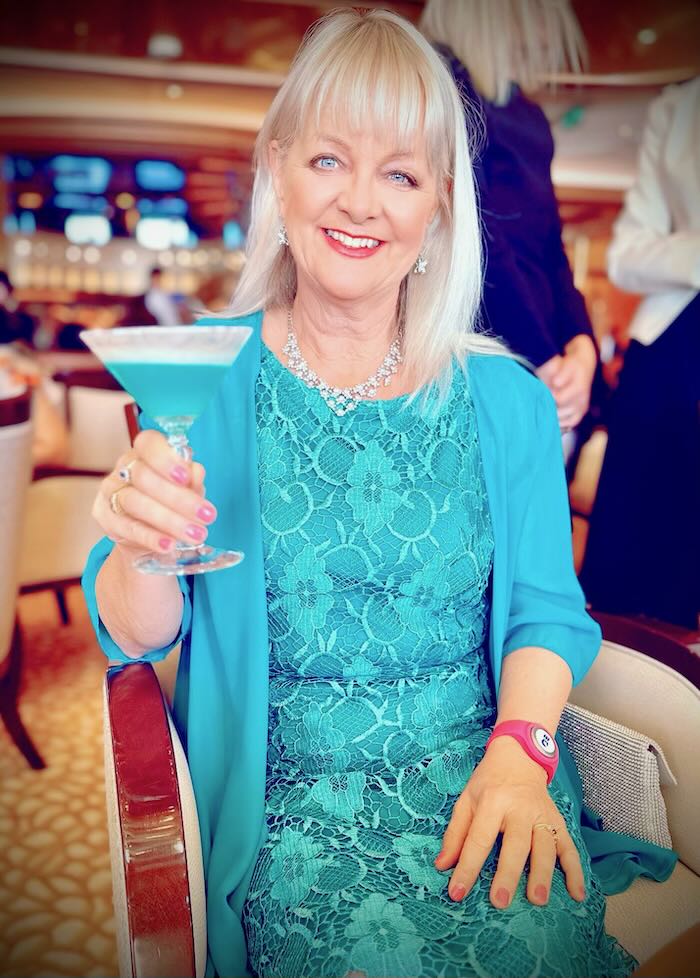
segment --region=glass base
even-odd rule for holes
[[[224,550],[205,545],[197,547],[189,547],[174,551],[170,554],[147,554],[134,560],[134,567],[143,573],[170,575],[191,575],[233,567],[244,559],[243,552]]]

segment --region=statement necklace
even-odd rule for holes
[[[292,313],[290,309],[287,314],[288,335],[286,344],[283,348],[290,371],[310,387],[317,389],[331,410],[339,417],[355,409],[361,400],[375,398],[381,384],[388,386],[396,373],[402,360],[400,342],[400,337],[394,339],[382,363],[373,375],[363,382],[347,388],[340,388],[328,385],[310,368],[300,351],[293,323]]]

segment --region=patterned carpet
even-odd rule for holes
[[[72,625],[61,627],[53,597],[48,593],[24,596],[19,603],[24,637],[24,679],[20,705],[23,721],[48,766],[42,771],[31,771],[0,723],[0,976],[74,976],[117,976],[117,968],[103,781],[101,684],[106,661],[95,645],[80,591],[76,587],[68,594]]]

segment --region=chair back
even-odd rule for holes
[[[68,464],[71,468],[101,472],[109,472],[113,467],[118,457],[129,449],[129,436],[123,413],[125,405],[132,400],[131,396],[123,391],[96,389],[76,386],[68,389],[67,394],[68,414],[70,419],[69,430],[69,455]]]
[[[32,423],[30,413],[30,392],[25,392],[13,397],[0,400],[0,638],[0,663],[9,653],[15,620],[21,538],[26,494],[31,476]]]
[[[67,466],[72,469],[106,473],[112,469],[117,458],[129,447],[129,437],[124,423],[123,408],[133,399],[121,387],[116,379],[103,366],[57,371],[52,378],[64,387],[66,418],[69,430],[69,456]]]

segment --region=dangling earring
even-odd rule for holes
[[[424,253],[420,253],[415,262],[413,269],[413,273],[421,275],[425,274],[428,264],[427,258]]]
[[[289,245],[289,241],[286,226],[282,222],[278,231],[278,241],[279,245],[283,247]]]

